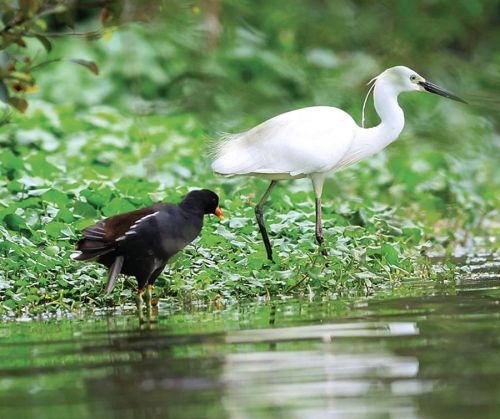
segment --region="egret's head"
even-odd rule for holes
[[[376,84],[381,83],[387,84],[394,88],[399,93],[409,91],[424,91],[432,93],[454,100],[461,102],[466,103],[464,100],[426,80],[415,71],[405,66],[397,66],[387,69],[375,78]]]
[[[376,77],[376,84],[381,83],[392,86],[398,93],[408,91],[422,91],[423,89],[419,83],[420,82],[425,82],[425,79],[417,73],[409,68],[404,66],[395,66],[386,70]]]

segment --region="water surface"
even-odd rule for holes
[[[135,315],[87,316],[56,321],[0,322],[0,418],[180,418],[331,418],[500,418],[500,286],[499,263],[490,257],[483,256],[472,261],[470,272],[456,283],[420,282],[381,291],[369,298],[280,302],[234,306],[220,311],[209,309],[172,313],[161,311],[157,323],[140,326]]]

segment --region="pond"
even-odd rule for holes
[[[500,418],[500,279],[498,259],[483,254],[470,262],[470,271],[455,283],[424,282],[404,284],[394,289],[381,290],[371,297],[304,301],[294,300],[235,306],[216,311],[214,307],[174,312],[161,310],[156,323],[140,325],[134,314],[90,315],[61,320],[0,323],[0,417],[37,418],[168,418],[264,418],[268,417],[291,418]]]

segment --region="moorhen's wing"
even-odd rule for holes
[[[150,207],[148,207],[122,214],[117,215],[100,221],[94,225],[86,228],[83,232],[83,237],[77,242],[76,247],[77,252],[73,253],[71,257],[76,260],[89,261],[97,258],[115,250],[117,239],[127,233],[133,225],[142,219],[157,212],[157,208],[161,204]]]
[[[130,252],[138,253],[146,250],[156,257],[163,259],[165,263],[172,256],[196,238],[201,230],[203,215],[200,216],[183,211],[179,206],[164,204],[163,206],[154,208],[156,211],[149,213],[138,219],[125,231],[114,239],[116,248],[125,253]]]

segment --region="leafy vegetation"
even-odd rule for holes
[[[35,40],[44,48],[46,53],[50,53],[53,48],[51,37],[61,37],[69,34],[48,32],[50,20],[62,23],[68,27],[72,27],[74,16],[78,8],[78,3],[72,3],[62,0],[21,0],[17,2],[6,0],[0,0],[0,100],[21,112],[25,112],[28,106],[25,94],[37,91],[38,87],[35,80],[35,72],[48,65],[61,61],[67,61],[85,67],[97,75],[99,71],[95,62],[77,58],[64,58],[59,57],[47,59],[46,54],[34,53],[32,48],[28,48],[31,40]],[[113,11],[117,7],[112,7],[117,1],[101,1],[101,20],[102,24],[115,21],[118,16]],[[81,33],[71,32],[71,36],[82,36],[90,39],[102,37],[103,29]],[[6,112],[0,125],[8,121],[8,112]]]
[[[59,64],[39,70],[37,80],[44,88],[32,95],[25,115],[16,114],[0,133],[0,256],[0,314],[33,314],[130,303],[135,284],[132,278],[119,284],[110,298],[102,294],[105,271],[96,264],[75,263],[68,258],[82,229],[100,218],[160,201],[177,201],[191,188],[210,188],[219,192],[227,221],[207,220],[201,238],[174,259],[158,281],[154,295],[176,301],[211,301],[306,293],[338,294],[371,290],[375,285],[430,274],[429,250],[450,254],[457,244],[470,246],[473,235],[494,235],[498,204],[498,171],[494,157],[498,154],[497,122],[486,105],[492,78],[491,62],[499,62],[483,39],[482,55],[477,53],[467,65],[456,51],[473,48],[459,34],[440,41],[445,45],[459,43],[433,64],[436,48],[422,52],[417,58],[409,59],[430,36],[412,26],[419,39],[399,39],[407,49],[384,51],[379,57],[360,48],[366,37],[381,28],[373,25],[357,36],[333,35],[325,18],[340,21],[340,11],[327,8],[317,16],[297,5],[287,11],[262,3],[262,10],[251,10],[247,2],[234,0],[215,10],[211,1],[187,8],[176,2],[164,2],[160,22],[130,25],[92,44],[81,39],[60,39],[47,56],[78,56],[98,63],[102,73],[97,77]],[[314,241],[314,202],[308,181],[282,182],[273,193],[265,214],[279,262],[269,266],[254,218],[254,204],[268,185],[257,179],[223,179],[212,176],[208,154],[209,142],[222,130],[243,130],[281,111],[312,104],[330,104],[344,108],[358,120],[365,88],[362,84],[389,64],[411,64],[418,58],[424,63],[417,67],[424,75],[439,67],[438,74],[453,73],[456,77],[439,83],[453,90],[475,91],[470,108],[425,95],[400,98],[407,114],[407,125],[400,140],[383,153],[348,170],[332,176],[325,187],[324,212],[326,240],[331,256],[318,255]],[[474,18],[490,32],[488,4]],[[461,12],[471,2],[460,2],[453,6],[461,19],[468,20]],[[221,33],[204,27],[208,18],[217,20]],[[75,23],[85,29],[99,16],[89,17]],[[291,16],[284,27],[277,24],[286,12]],[[314,38],[309,27],[313,21],[320,29]],[[371,47],[373,52],[388,39],[384,36]],[[472,71],[488,55],[480,74]],[[395,27],[391,32],[397,36],[405,31]],[[245,19],[234,19],[239,12]]]

